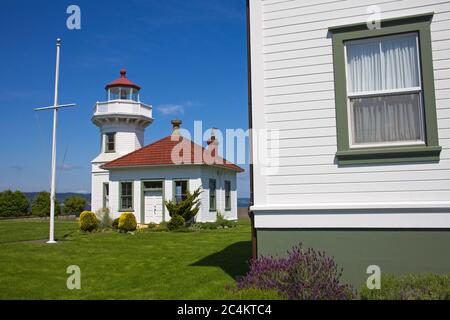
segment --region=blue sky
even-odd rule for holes
[[[146,131],[146,144],[170,134],[170,120],[177,117],[183,119],[183,127],[192,131],[194,120],[202,120],[204,128],[247,128],[247,74],[245,0],[178,0],[76,1],[72,2],[51,0],[41,1],[3,0],[0,15],[0,32],[2,40],[0,55],[2,79],[0,89],[0,107],[3,112],[0,122],[1,147],[0,168],[0,190],[10,188],[25,191],[49,190],[50,172],[52,112],[34,112],[33,108],[53,104],[55,52],[55,39],[59,36],[63,39],[59,103],[78,103],[78,108],[65,110],[59,113],[58,144],[58,192],[85,192],[90,190],[90,162],[99,152],[99,131],[90,121],[95,102],[105,100],[104,85],[118,77],[120,68],[126,68],[130,79],[142,86],[141,100],[154,106],[154,122]],[[81,8],[81,30],[67,30],[67,6],[75,4]],[[248,171],[239,178],[239,196],[248,196]]]

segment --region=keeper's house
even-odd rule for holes
[[[144,224],[165,222],[171,220],[164,201],[183,201],[189,193],[201,187],[200,209],[195,219],[199,222],[216,221],[218,211],[230,220],[237,220],[237,188],[236,177],[243,169],[219,156],[217,151],[218,141],[213,135],[206,146],[199,145],[182,136],[180,130],[181,120],[172,121],[173,128],[169,135],[144,147],[144,131],[153,122],[152,107],[140,101],[140,87],[126,77],[126,70],[120,70],[121,77],[106,85],[107,101],[96,103],[91,121],[100,129],[100,153],[92,162],[92,196],[91,205],[94,212],[108,208],[114,218],[120,217],[121,212],[132,212],[139,223]]]
[[[438,0],[350,0],[346,1],[324,0],[248,0],[249,17],[251,96],[250,116],[254,140],[253,157],[257,152],[256,133],[265,128],[279,133],[269,141],[266,151],[271,162],[259,161],[253,166],[252,180],[253,202],[251,210],[254,215],[257,254],[284,254],[292,245],[302,242],[304,246],[318,248],[333,256],[344,269],[344,279],[358,284],[367,279],[366,269],[370,265],[379,265],[383,273],[450,272],[450,2]],[[370,19],[374,9],[380,9],[381,25]]]

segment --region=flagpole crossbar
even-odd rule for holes
[[[35,108],[34,111],[40,111],[56,109],[63,108],[74,107],[78,106],[75,104],[66,104],[62,105],[59,105],[55,107],[56,106],[51,106],[39,108]]]

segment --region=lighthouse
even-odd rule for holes
[[[109,208],[110,189],[109,182],[109,171],[102,169],[102,166],[107,163],[141,148],[144,146],[144,130],[153,122],[152,113],[152,106],[142,103],[140,99],[140,92],[141,88],[136,84],[127,78],[126,69],[121,69],[119,78],[106,85],[106,101],[96,103],[94,109],[92,121],[99,129],[100,134],[99,145],[99,154],[92,162],[92,194],[91,205],[94,212],[103,208]]]

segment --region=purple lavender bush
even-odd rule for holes
[[[275,290],[283,297],[290,300],[345,300],[355,298],[355,291],[351,286],[340,283],[342,272],[332,258],[326,256],[324,252],[318,252],[311,248],[304,250],[301,244],[294,246],[286,258],[264,257],[253,260],[250,264],[250,270],[245,276],[239,279],[237,285],[238,289],[246,289],[253,288],[263,290]]]

